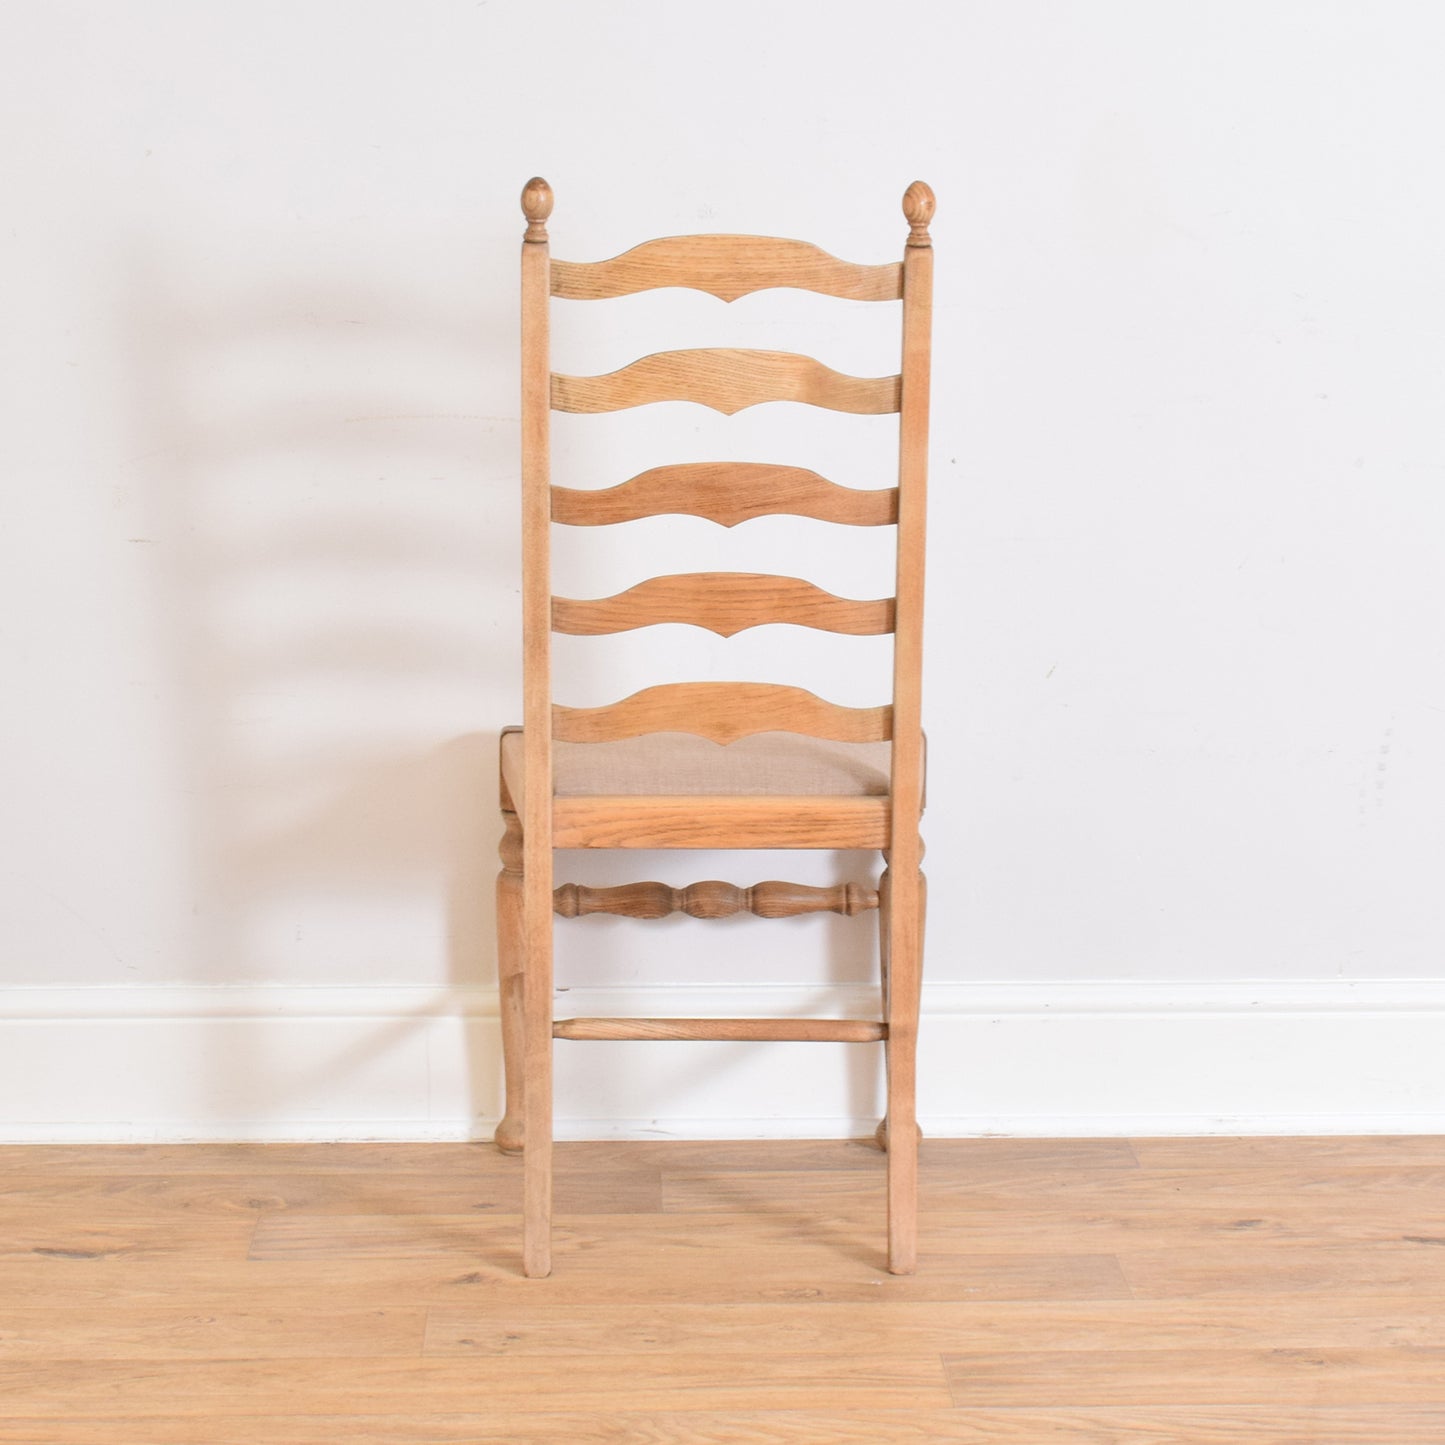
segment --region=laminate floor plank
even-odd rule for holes
[[[1233,1169],[1222,1163],[1214,1169],[1157,1168],[1040,1171],[1037,1176],[1019,1179],[992,1177],[964,1156],[936,1169],[925,1181],[924,1208],[949,1210],[974,1207],[1021,1208],[1098,1203],[1101,1207],[1227,1203],[1229,1207],[1318,1201],[1378,1199],[1430,1209],[1445,1199],[1445,1167],[1404,1164],[1361,1167],[1257,1164]],[[702,1175],[678,1179],[665,1170],[663,1179],[664,1207],[671,1209],[702,1187],[692,1183]],[[810,1178],[805,1187],[824,1190],[828,1184]],[[843,1171],[848,1179],[863,1183],[858,1171]]]
[[[776,1172],[806,1173],[834,1170],[883,1170],[886,1158],[871,1139],[851,1140],[766,1140],[746,1141],[670,1140],[566,1141],[556,1146],[559,1169],[657,1168],[672,1173]],[[924,1140],[920,1152],[920,1177],[948,1178],[960,1167],[1005,1175],[1094,1170],[1129,1171],[1140,1167],[1130,1141],[1122,1139],[1088,1139],[981,1138]],[[515,1167],[518,1161],[494,1155],[500,1165]]]
[[[1445,1438],[1445,1408],[1403,1406],[1163,1406],[1134,1408],[1019,1408],[898,1410],[621,1412],[604,1415],[561,1411],[518,1414],[486,1410],[466,1414],[429,1412],[407,1415],[323,1414],[209,1415],[200,1437],[195,1416],[91,1417],[0,1422],[0,1445],[492,1445],[823,1445],[1109,1445],[1439,1445]]]
[[[1042,1233],[1058,1228],[1132,1235],[1173,1231],[1195,1237],[1196,1233],[1315,1235],[1320,1228],[1350,1238],[1387,1238],[1436,1230],[1445,1238],[1445,1190],[1433,1179],[1345,1179],[1327,1190],[1306,1176],[1295,1190],[1288,1179],[1271,1177],[1266,1187],[1221,1189],[1211,1175],[1195,1175],[1206,1182],[1194,1190],[1174,1172],[1161,1180],[1136,1170],[1128,1187],[1081,1177],[1067,1187],[951,1188],[934,1183],[921,1197],[922,1231],[944,1241],[983,1235],[1000,1240],[1012,1232]],[[801,1220],[823,1212],[863,1213],[882,1206],[885,1182],[881,1173],[838,1170],[794,1176],[784,1173],[665,1175],[661,1184],[666,1214],[751,1214]]]
[[[511,1302],[504,1308],[484,1303],[437,1305],[428,1310],[425,1354],[608,1354],[727,1352],[814,1353],[825,1347],[866,1359],[871,1350],[913,1354],[1035,1350],[1133,1350],[1144,1349],[1445,1347],[1445,1301],[1404,1304],[1393,1297],[1350,1296],[1319,1301],[1303,1312],[1288,1301],[1274,1307],[1255,1300],[1127,1300],[967,1302],[812,1302],[804,1311],[789,1304],[702,1305],[691,1303],[595,1304],[583,1311],[566,1304]]]
[[[413,1142],[301,1143],[204,1142],[180,1144],[0,1145],[0,1175],[41,1173],[57,1177],[71,1171],[86,1174],[236,1174],[361,1172],[475,1180],[521,1172],[520,1157],[500,1154],[488,1139],[459,1143]],[[655,1141],[564,1141],[556,1147],[558,1169],[625,1174],[641,1169],[706,1167],[710,1170],[776,1168],[799,1170],[858,1167],[860,1161],[878,1161],[882,1156],[871,1140]],[[1041,1158],[1053,1149],[1060,1164],[1086,1158],[1117,1159],[1122,1167],[1134,1167],[1132,1148],[1124,1140],[979,1140],[939,1142],[945,1155],[954,1144],[965,1141],[984,1157]]]
[[[44,1209],[37,1207],[16,1218],[0,1210],[0,1272],[9,1261],[39,1258],[86,1260],[130,1258],[160,1261],[201,1253],[213,1258],[245,1258],[257,1221],[238,1215],[221,1220],[188,1217],[170,1218],[143,1211],[110,1212],[100,1207],[87,1210]]]
[[[1445,1251],[1433,1232],[1395,1242],[1352,1244],[1327,1240],[1314,1244],[1302,1241],[1225,1244],[1204,1241],[1187,1250],[1147,1250],[1120,1252],[1118,1258],[1134,1292],[1141,1298],[1203,1299],[1217,1296],[1272,1297],[1293,1294],[1339,1295],[1364,1293],[1435,1299],[1445,1304]]]
[[[960,1407],[1127,1406],[1190,1404],[1252,1405],[1445,1404],[1445,1350],[1411,1347],[1388,1349],[1157,1349],[1145,1350],[978,1352],[944,1356],[955,1403]]]
[[[274,1359],[421,1355],[428,1315],[423,1307],[329,1309],[319,1300],[306,1309],[252,1310],[205,1309],[198,1300],[189,1305],[161,1307],[122,1302],[107,1309],[45,1306],[17,1308],[0,1301],[0,1361],[173,1360]]]
[[[1279,1201],[1261,1212],[1239,1208],[1186,1207],[1169,1210],[1138,1207],[1116,1210],[987,1210],[929,1211],[919,1228],[933,1250],[940,1253],[967,1252],[985,1243],[990,1249],[1037,1249],[1044,1245],[1067,1251],[1169,1250],[1178,1247],[1219,1247],[1246,1252],[1286,1243],[1311,1247],[1389,1244],[1441,1248],[1445,1222],[1437,1210],[1425,1219],[1412,1204],[1391,1203],[1376,1210],[1362,1211],[1357,1204]],[[801,1226],[808,1216],[794,1215]]]
[[[452,1172],[434,1178],[421,1171],[393,1173],[379,1167],[371,1170],[349,1170],[202,1174],[191,1170],[151,1174],[130,1171],[116,1176],[66,1171],[56,1176],[34,1173],[0,1175],[0,1220],[19,1220],[29,1208],[46,1217],[78,1212],[98,1217],[137,1211],[161,1224],[176,1214],[256,1214],[268,1211],[303,1211],[311,1215],[350,1214],[479,1214],[516,1215],[521,1207],[521,1168],[488,1171],[470,1179]],[[556,1182],[557,1211],[572,1214],[652,1213],[661,1209],[661,1175],[657,1169],[560,1170]]]
[[[1149,1236],[1376,1239],[1445,1241],[1445,1190],[1341,1190],[1219,1198],[1211,1190],[1198,1199],[1171,1189],[1155,1198],[1119,1195],[1112,1205],[1090,1197],[1083,1186],[1067,1195],[1028,1194],[952,1193],[935,1187],[923,1196],[923,1235],[944,1251],[976,1248],[981,1236],[997,1246],[1013,1240],[1035,1250],[1041,1240],[1107,1239],[1110,1247],[1147,1243]],[[175,1239],[205,1229],[196,1219],[204,1213],[254,1221],[277,1214],[318,1219],[337,1215],[403,1218],[422,1215],[509,1218],[519,1210],[520,1192],[513,1182],[469,1187],[456,1180],[432,1185],[421,1175],[324,1174],[295,1176],[124,1176],[118,1181],[76,1175],[52,1186],[43,1177],[23,1176],[0,1184],[0,1255],[31,1248],[30,1237],[62,1229],[124,1229],[140,1235]],[[668,1215],[754,1215],[801,1227],[815,1219],[845,1214],[863,1220],[885,1207],[883,1175],[840,1170],[687,1176],[665,1180],[656,1172],[622,1180],[574,1174],[558,1180],[557,1203],[559,1214],[602,1215],[657,1213],[665,1202]],[[1372,1208],[1362,1208],[1361,1193],[1371,1193]]]
[[[1337,1165],[1348,1169],[1390,1167],[1400,1165],[1445,1167],[1445,1135],[1376,1135],[1366,1136],[1235,1136],[1141,1138],[1130,1141],[1134,1153],[1143,1167],[1184,1169],[1245,1168],[1254,1166],[1317,1169]]]
[[[655,1255],[641,1226],[592,1250],[570,1251],[545,1284],[522,1278],[515,1226],[486,1242],[478,1230],[473,1245],[423,1236],[416,1244],[394,1238],[376,1243],[374,1252],[315,1258],[285,1254],[266,1260],[214,1260],[198,1257],[165,1262],[48,1260],[0,1262],[0,1299],[15,1307],[110,1307],[123,1301],[163,1307],[191,1297],[210,1309],[303,1309],[324,1301],[329,1308],[380,1308],[477,1302],[504,1308],[542,1298],[575,1306],[632,1302],[754,1303],[815,1301],[1128,1299],[1131,1292],[1113,1255],[997,1254],[924,1256],[918,1275],[890,1276],[882,1248],[871,1254],[809,1244],[757,1246],[740,1237],[735,1250],[706,1257],[679,1241]],[[570,1221],[560,1219],[558,1234],[563,1235]]]
[[[604,1413],[617,1411],[838,1409],[851,1403],[870,1408],[941,1408],[952,1404],[938,1355],[921,1358],[874,1356],[863,1371],[855,1360],[835,1355],[753,1355],[714,1355],[407,1358],[205,1361],[112,1361],[0,1362],[0,1417],[34,1420],[103,1413],[118,1421],[154,1414],[160,1401],[171,1414],[196,1416],[282,1413],[445,1414],[480,1408],[515,1414],[558,1409]]]

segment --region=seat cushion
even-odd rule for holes
[[[840,743],[783,732],[758,733],[724,746],[690,734],[672,732],[599,743],[553,742],[554,791],[559,798],[599,795],[667,796],[798,796],[882,797],[888,794],[891,743]],[[502,734],[502,769],[513,799],[521,798],[523,773],[523,736],[520,729]]]

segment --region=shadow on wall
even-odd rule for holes
[[[496,750],[499,727],[520,718],[520,613],[515,294],[497,286],[481,301],[475,248],[452,246],[453,269],[365,263],[344,252],[299,271],[293,241],[268,265],[260,243],[233,247],[230,263],[142,247],[132,259],[123,328],[146,536],[173,711],[172,752],[180,831],[172,862],[189,876],[191,984],[489,989],[495,984]],[[585,985],[631,983],[638,953],[654,947],[677,961],[667,976],[706,984],[728,980],[697,948],[698,929],[721,930],[712,947],[737,959],[763,948],[786,975],[803,939],[825,956],[823,983],[876,977],[872,920],[816,919],[714,923],[587,920],[558,931],[562,980],[574,955]],[[219,1031],[194,1087],[201,1098],[245,1097],[258,1132],[308,1116],[345,1117],[348,1083],[394,1052],[406,1088],[431,1100],[430,1012],[343,1031],[344,1046],[313,1061],[254,1058],[256,1030]],[[612,1049],[603,1093],[624,1115],[632,1112],[629,1057],[654,1098],[726,1090],[721,1076],[751,1067],[743,1050],[669,1045],[663,1062]],[[786,861],[780,873],[745,855],[562,855],[558,879],[600,883],[655,877],[805,878]],[[493,1019],[467,1024],[465,1089],[473,1137],[486,1137],[500,1110],[500,1066]],[[860,1119],[877,1109],[881,1057],[853,1048],[843,1074],[847,1112]],[[822,864],[831,882],[861,866],[844,855]],[[820,1102],[834,1088],[819,1074]]]
[[[442,300],[434,278],[406,293],[394,268],[368,276],[360,264],[298,276],[291,256],[269,275],[254,261],[235,277],[188,257],[134,255],[123,323],[139,466],[155,596],[174,709],[171,745],[182,832],[174,863],[189,875],[191,982],[205,984],[488,986],[494,982],[493,883],[496,871],[496,736],[509,707],[491,689],[516,671],[515,416],[479,414],[478,397],[514,367],[514,318],[469,309],[464,285]],[[210,1098],[267,1063],[222,1051],[206,1060]],[[468,1079],[473,1121],[497,1112],[494,1047],[484,1076]],[[394,1048],[399,1027],[429,1028],[425,1019],[377,1026],[376,1051]],[[316,1066],[334,1077],[361,1060],[330,1056]],[[271,1098],[280,1113],[299,1101]]]

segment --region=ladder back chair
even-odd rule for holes
[[[552,188],[535,178],[522,191],[522,431],[524,726],[504,732],[501,745],[502,869],[496,890],[506,1101],[496,1144],[524,1156],[523,1271],[542,1277],[551,1272],[552,1040],[744,1040],[884,1042],[888,1109],[877,1137],[887,1152],[888,1269],[906,1275],[916,1267],[917,1159],[915,1074],[925,899],[920,830],[924,767],[920,704],[934,195],[922,181],[907,187],[902,208],[910,227],[901,263],[849,264],[805,242],[743,235],[693,235],[650,241],[608,261],[552,261],[546,224],[553,208]],[[882,1007],[874,1020],[553,1018],[552,917],[604,912],[640,918],[866,912],[878,910]],[[726,301],[766,288],[792,287],[858,301],[901,301],[901,362],[898,373],[869,379],[842,374],[805,355],[750,349],[677,350],[650,355],[607,375],[572,376],[550,370],[550,300],[600,300],[665,286],[704,290]],[[551,485],[550,412],[601,413],[664,400],[690,400],[729,414],[763,401],[788,400],[847,413],[898,414],[898,485],[870,491],[844,487],[802,468],[761,463],[693,462],[662,466],[598,491]],[[594,527],[663,514],[692,514],[729,527],[757,515],[790,514],[844,525],[896,527],[895,598],[862,601],[835,596],[798,578],[720,572],[654,577],[614,596],[586,601],[551,595],[551,525]],[[598,635],[669,622],[687,622],[723,635],[778,621],[855,636],[893,633],[892,699],[876,707],[840,707],[798,687],[746,682],[671,683],[647,688],[604,707],[560,707],[552,701],[551,634]],[[554,849],[878,849],[886,863],[876,890],[849,883],[827,888],[766,881],[748,889],[710,880],[677,890],[656,882],[601,888],[554,883]]]

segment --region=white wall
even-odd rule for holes
[[[3,520],[0,925],[0,1132],[18,1138],[467,1132],[497,1110],[491,895],[495,733],[518,716],[516,277],[521,183],[540,172],[555,186],[554,255],[596,259],[656,234],[714,229],[800,235],[858,261],[898,256],[903,186],[922,175],[939,194],[929,673],[930,1026],[921,1109],[935,1128],[1445,1127],[1445,1083],[1425,1061],[1440,1024],[1445,860],[1445,510],[1442,13],[1432,4],[916,4],[895,16],[865,3],[153,3],[12,6],[0,77],[5,139]],[[775,1132],[851,1129],[876,1106],[875,1051],[777,1056],[684,1045],[569,1053],[559,1102],[565,1129]],[[599,919],[561,928],[560,982],[661,1011],[809,1007],[825,981],[859,986],[873,967],[865,929],[844,920],[639,926]],[[559,322],[558,369],[605,369],[658,346],[717,343],[814,350],[845,371],[886,372],[892,307],[671,293],[616,303],[620,340],[586,307]],[[598,485],[660,460],[730,455],[803,462],[858,485],[887,479],[888,425],[763,408],[730,420],[677,405],[620,418],[558,420],[560,475]],[[574,591],[751,554],[847,592],[881,565],[876,536],[848,536],[830,564],[802,524],[640,523],[608,567],[559,551]],[[567,859],[576,879],[852,876],[856,858]],[[791,676],[772,629],[723,644],[669,628],[649,638],[665,675],[689,661],[719,675]],[[641,685],[637,639],[561,647],[583,702]],[[825,647],[809,681],[841,701],[871,701],[887,651],[849,638]],[[701,998],[668,989],[681,956]],[[1245,1047],[1260,1007],[1275,1032]]]

